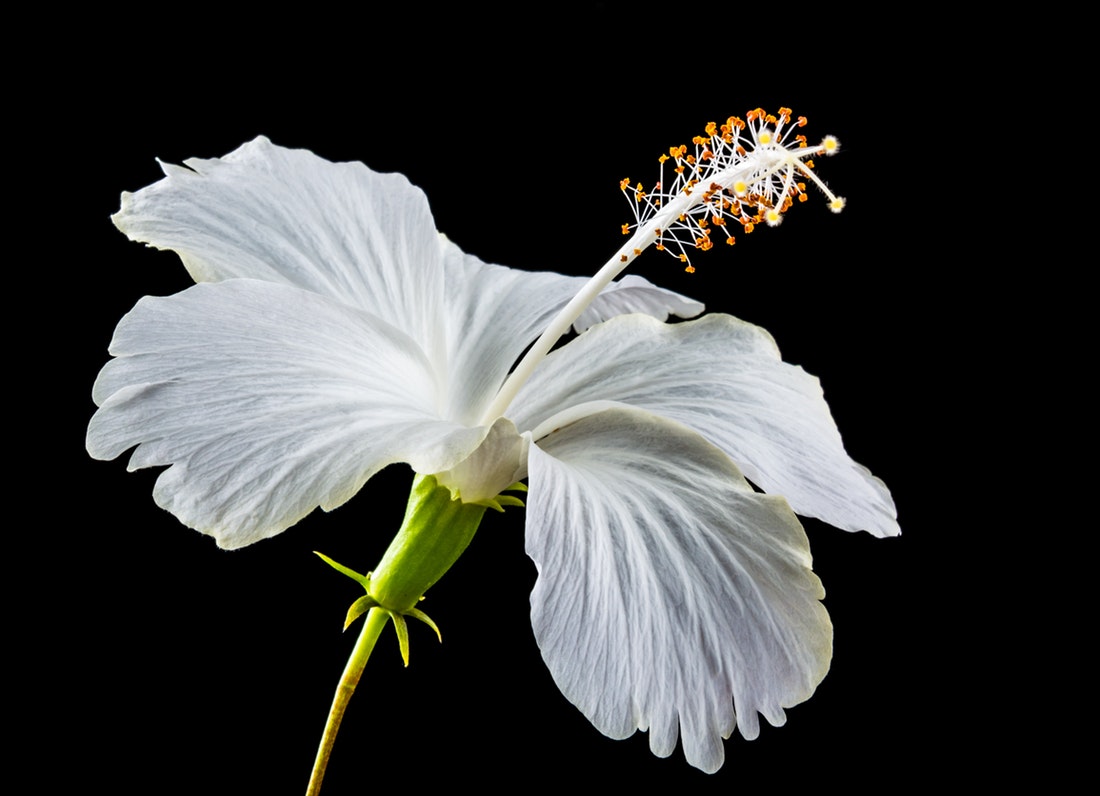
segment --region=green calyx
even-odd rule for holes
[[[434,476],[416,475],[402,525],[374,571],[363,575],[318,552],[318,556],[335,569],[359,583],[367,593],[352,604],[346,615],[344,629],[373,607],[386,613],[395,626],[404,663],[408,666],[408,632],[405,618],[410,617],[428,624],[442,641],[438,626],[416,606],[427,590],[445,574],[467,548],[479,526],[487,507],[502,512],[505,506],[523,506],[521,499],[508,495],[499,495],[493,500],[465,503],[447,488],[439,485]],[[526,491],[523,483],[515,483],[505,491]]]

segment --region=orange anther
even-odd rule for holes
[[[623,236],[629,234],[629,231],[630,225],[626,223],[624,223],[621,228]]]
[[[695,272],[695,268],[691,265],[689,264],[685,267],[684,271],[690,274],[691,274]]]

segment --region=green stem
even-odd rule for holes
[[[355,647],[347,663],[334,696],[316,758],[307,791],[307,796],[318,796],[333,745],[347,706],[361,677],[367,662],[379,636],[389,619],[387,612],[378,608],[372,608],[367,616]]]
[[[405,615],[427,622],[438,635],[436,624],[416,607],[426,591],[446,573],[470,543],[486,510],[485,505],[467,504],[453,498],[449,489],[440,486],[433,475],[416,475],[414,481],[402,526],[373,573],[364,576],[323,556],[326,562],[364,587],[371,606],[359,638],[346,666],[333,700],[307,791],[307,796],[318,796],[331,751],[345,711],[378,638],[386,623],[392,618],[397,630],[402,657],[408,665],[408,644]],[[357,619],[365,605],[362,598],[352,606],[349,616]]]

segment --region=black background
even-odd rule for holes
[[[642,257],[635,272],[769,329],[787,358],[820,378],[849,452],[892,487],[904,536],[886,541],[805,522],[837,635],[832,670],[813,698],[751,743],[731,737],[724,769],[711,777],[686,766],[679,750],[667,761],[652,757],[644,733],[622,742],[605,739],[559,694],[539,656],[527,616],[535,569],[523,552],[523,510],[487,518],[468,553],[433,591],[425,608],[443,628],[442,646],[425,627],[412,627],[411,667],[403,670],[391,634],[384,635],[344,723],[325,786],[331,796],[386,787],[504,786],[509,788],[680,787],[699,792],[828,784],[866,789],[940,778],[951,758],[967,753],[953,692],[970,678],[965,646],[982,632],[981,613],[964,596],[959,521],[945,522],[938,463],[954,449],[942,422],[957,399],[944,349],[953,317],[956,273],[928,227],[932,208],[909,143],[929,110],[924,96],[898,83],[884,96],[869,77],[898,63],[882,42],[802,41],[696,41],[675,24],[633,37],[620,29],[614,6],[596,3],[572,17],[498,36],[480,29],[496,19],[453,19],[454,35],[427,38],[412,18],[346,26],[338,20],[287,25],[268,37],[197,21],[67,47],[78,68],[33,86],[38,108],[21,131],[37,157],[28,222],[40,249],[25,275],[62,333],[26,346],[49,389],[31,410],[49,416],[22,491],[41,522],[19,534],[27,569],[42,569],[31,610],[18,612],[29,678],[48,685],[26,745],[46,757],[33,771],[41,790],[72,782],[107,783],[117,793],[303,793],[334,686],[354,639],[339,626],[359,587],[321,564],[312,549],[364,570],[374,565],[400,522],[411,472],[390,467],[335,513],[317,512],[276,539],[229,554],[155,506],[150,493],[157,473],[91,460],[82,448],[92,385],[116,322],[144,294],[172,294],[190,283],[177,257],[129,242],[109,223],[120,194],[160,179],[156,161],[221,156],[257,135],[334,160],[361,160],[378,171],[401,171],[427,193],[439,229],[484,261],[589,275],[618,247],[630,211],[617,188],[622,176],[652,182],[658,154],[726,116],[787,105],[810,118],[810,139],[832,133],[843,143],[839,156],[818,160],[819,172],[849,203],[842,215],[830,214],[821,196],[795,208],[780,229],[763,229],[695,260],[695,275],[653,251]]]

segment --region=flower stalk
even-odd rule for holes
[[[376,642],[390,617],[388,613],[378,608],[371,608],[352,653],[347,662],[332,702],[307,789],[307,796],[319,795],[333,746],[348,704],[359,682]]]

